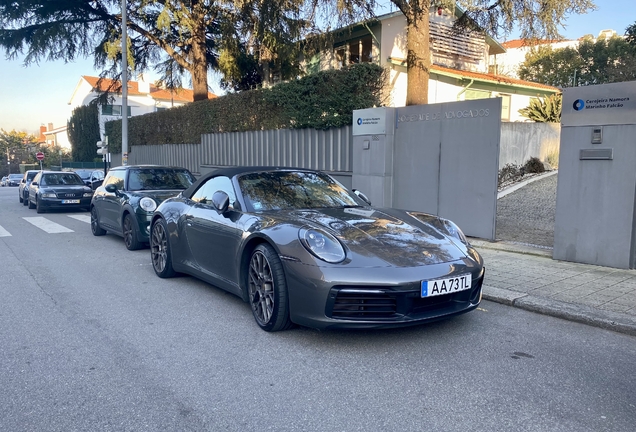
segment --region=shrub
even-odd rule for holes
[[[541,173],[545,172],[545,168],[543,162],[539,159],[536,157],[532,157],[524,164],[523,168],[525,173]]]
[[[504,184],[509,182],[513,182],[519,180],[524,174],[524,169],[516,164],[508,163],[503,168],[499,170],[498,177],[498,186],[500,187]]]
[[[309,75],[299,79],[276,85],[272,88],[252,90],[233,93],[214,99],[194,102],[183,106],[141,116],[131,117],[128,122],[128,145],[179,144],[200,142],[201,134],[279,129],[299,129],[304,128],[327,129],[352,124],[353,110],[383,105],[382,91],[388,72],[380,66],[368,63],[361,63],[339,70],[328,70]],[[116,152],[121,149],[121,120],[105,123],[111,151]]]

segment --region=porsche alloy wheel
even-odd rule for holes
[[[274,249],[269,244],[260,244],[255,249],[250,258],[248,273],[249,300],[255,320],[263,330],[273,332],[290,328],[292,324],[289,317],[288,298],[283,266]]]
[[[159,219],[152,227],[150,242],[151,256],[152,265],[155,272],[160,278],[168,278],[174,276],[176,273],[173,268],[171,260],[168,238],[166,230],[165,221]]]
[[[137,231],[135,226],[135,222],[130,214],[126,214],[124,218],[123,225],[123,236],[125,245],[128,250],[136,250],[142,247],[141,241],[139,243]]]

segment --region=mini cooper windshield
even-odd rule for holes
[[[132,191],[151,190],[183,190],[188,188],[196,180],[188,170],[176,170],[172,168],[144,168],[142,169],[131,169],[129,175],[128,190]]]
[[[286,210],[320,208],[331,208],[356,207],[362,205],[344,187],[330,177],[321,173],[294,171],[285,171],[279,172],[271,172],[253,173],[240,176],[238,180],[240,188],[247,205],[252,207],[253,211]]]

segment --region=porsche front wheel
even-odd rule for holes
[[[276,252],[270,245],[264,243],[257,246],[250,257],[247,279],[249,294],[249,300],[255,320],[263,330],[270,332],[285,330],[291,327],[292,323],[289,317],[289,307],[286,283],[282,264]]]
[[[150,239],[151,259],[154,271],[160,278],[168,278],[176,275],[172,265],[171,253],[167,234],[166,223],[162,219],[153,224]]]

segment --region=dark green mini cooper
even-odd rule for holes
[[[110,232],[122,236],[128,250],[134,250],[139,249],[149,242],[149,225],[154,211],[159,204],[166,199],[177,195],[195,182],[195,178],[186,168],[152,165],[119,166],[110,170],[104,180],[103,184],[95,190],[90,206],[91,216],[91,228],[93,235],[100,236]]]

